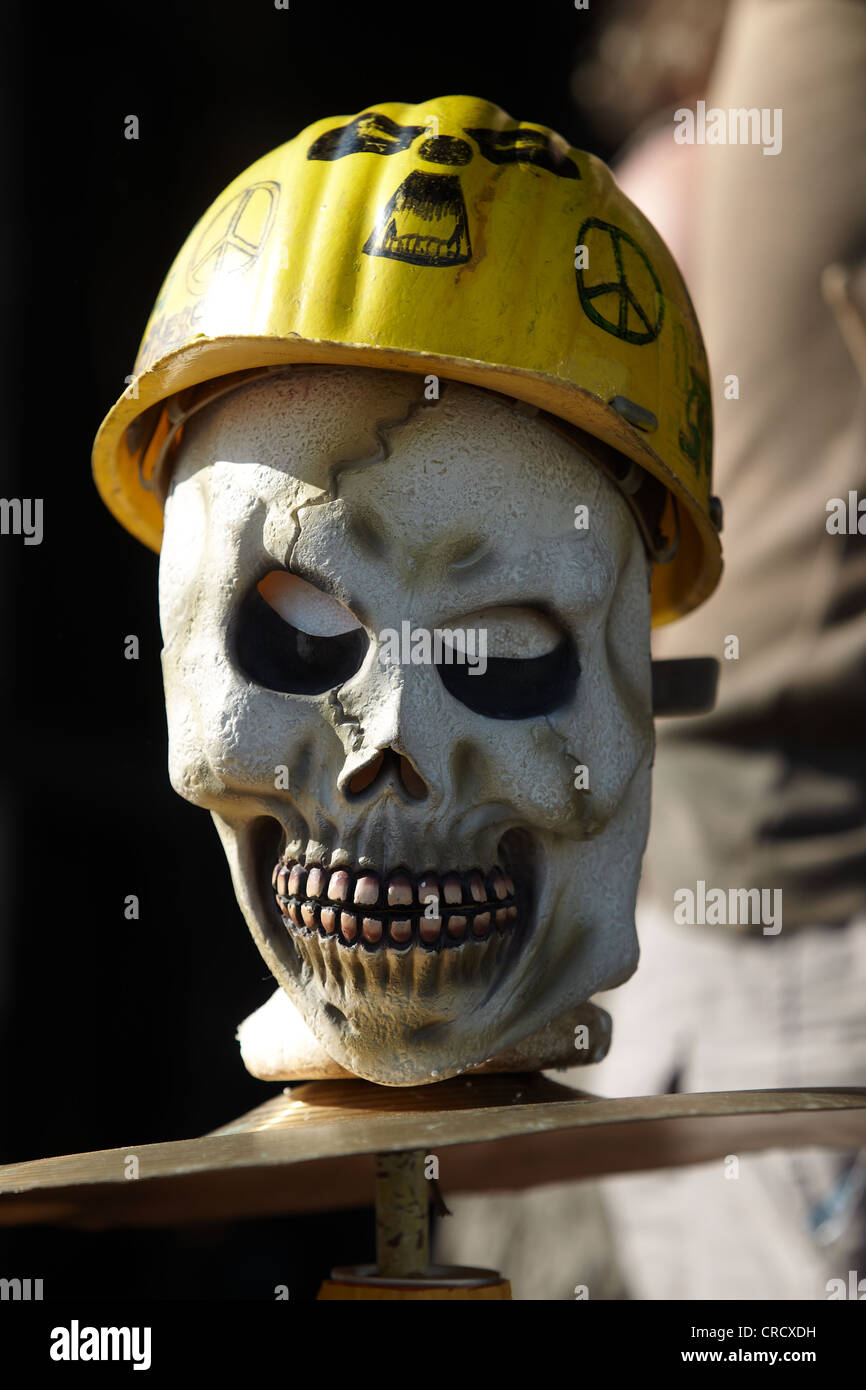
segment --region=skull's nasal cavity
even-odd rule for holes
[[[397,781],[410,797],[417,800],[424,799],[428,793],[427,785],[407,758],[393,749],[389,748],[380,752],[352,776],[347,785],[347,789],[353,796],[375,793],[388,781]]]

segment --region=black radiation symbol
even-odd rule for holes
[[[646,254],[634,239],[620,228],[596,218],[589,218],[582,225],[577,237],[577,246],[587,246],[588,267],[575,270],[579,300],[587,316],[604,331],[632,344],[647,344],[657,339],[663,322],[664,304],[660,283]]]
[[[191,293],[202,293],[215,277],[245,271],[258,259],[273,222],[280,190],[278,183],[269,181],[249,185],[217,211],[200,234],[191,255],[187,271],[187,283]]]
[[[415,266],[448,267],[467,263],[472,256],[468,216],[459,176],[415,169],[402,181],[380,212],[362,250],[363,254],[406,262]],[[308,148],[307,160],[333,161],[360,154],[388,156],[408,150],[417,138],[425,136],[416,153],[419,161],[441,167],[467,166],[475,156],[472,145],[460,136],[445,134],[430,136],[426,126],[400,125],[379,111],[366,111],[344,125],[325,130]],[[581,178],[577,165],[554,146],[548,133],[522,126],[510,131],[465,127],[462,131],[477,143],[481,157],[491,164],[529,166],[569,179]]]
[[[451,266],[467,263],[472,256],[466,209],[459,178],[455,175],[443,175],[414,170],[399,186],[385,207],[363,248],[364,254],[400,260],[411,264],[429,266]]]

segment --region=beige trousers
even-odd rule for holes
[[[866,1278],[866,1166],[856,1155],[818,1149],[735,1155],[693,1167],[538,1189],[528,1194],[448,1200],[455,1215],[440,1223],[437,1260],[495,1266],[510,1276],[517,1299],[574,1299],[576,1286],[586,1285],[589,1298],[686,1299],[825,1299],[829,1279]],[[673,926],[668,915],[642,907],[638,922],[643,954],[638,972],[626,985],[599,999],[615,1019],[610,1057],[600,1065],[556,1074],[556,1078],[598,1094],[624,1096],[676,1090],[701,1091],[808,1086],[866,1086],[866,917],[839,929],[806,928],[787,937],[744,939],[716,928]]]

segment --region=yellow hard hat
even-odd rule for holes
[[[229,185],[194,228],[167,275],[144,334],[131,383],[101,425],[93,450],[94,474],[101,496],[122,525],[155,550],[160,548],[166,467],[191,402],[262,371],[289,364],[350,364],[436,375],[486,388],[543,411],[588,447],[630,498],[648,498],[637,510],[653,556],[652,621],[661,624],[691,610],[712,592],[721,573],[720,506],[710,494],[712,422],[706,356],[697,322],[679,270],[659,235],[619,189],[606,165],[543,126],[515,121],[499,108],[475,97],[451,96],[412,105],[382,102],[357,115],[322,119],[264,157]]]

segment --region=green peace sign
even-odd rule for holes
[[[192,293],[201,294],[215,277],[248,269],[259,257],[273,222],[280,188],[274,181],[255,183],[245,188],[220,208],[209,221],[200,235],[190,256],[187,272],[187,286]]]
[[[583,310],[591,320],[606,332],[632,344],[645,344],[656,340],[661,329],[664,313],[664,301],[659,280],[646,254],[634,239],[622,229],[596,218],[587,218],[578,232],[577,243],[587,247],[589,265],[586,270],[579,268],[575,271],[578,293]],[[599,264],[608,272],[605,278],[591,283],[586,275]]]

